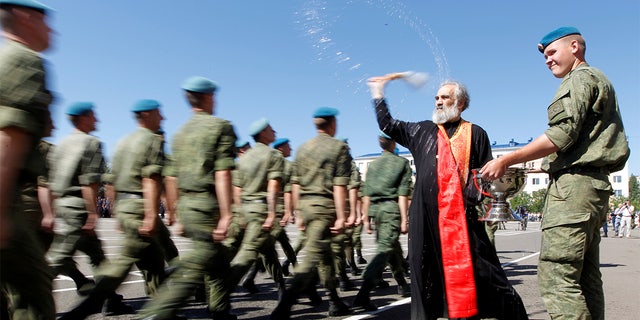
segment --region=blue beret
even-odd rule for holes
[[[388,135],[382,131],[379,131],[379,136],[386,139],[391,140],[393,139]]]
[[[235,144],[235,147],[238,148],[242,148],[250,144],[249,143],[249,142],[245,140],[237,140]]]
[[[313,113],[313,117],[315,118],[334,117],[340,113],[337,109],[330,107],[320,107]]]
[[[579,35],[581,34],[577,28],[573,27],[561,27],[552,31],[543,37],[538,45],[538,49],[542,54],[546,47],[553,42],[561,38],[571,35],[575,34]]]
[[[269,124],[268,120],[266,118],[262,118],[250,124],[249,133],[250,136],[254,136],[258,134],[268,126]]]
[[[93,103],[89,102],[77,102],[72,104],[68,107],[68,108],[66,112],[67,115],[75,116],[84,115],[88,113],[88,112],[92,112],[94,107]]]
[[[201,93],[205,93],[209,94],[215,92],[217,89],[217,85],[212,81],[206,78],[198,76],[194,76],[189,78],[185,80],[182,86],[183,90]]]
[[[154,110],[159,108],[160,107],[160,103],[158,101],[149,99],[143,99],[138,101],[132,106],[131,111],[135,113],[139,112],[148,111]]]
[[[25,7],[33,9],[40,11],[44,13],[52,11],[52,9],[42,3],[35,0],[0,0],[0,5],[12,5]]]
[[[289,139],[287,138],[277,138],[272,144],[272,148],[276,148],[289,142]]]

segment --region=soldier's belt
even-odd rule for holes
[[[266,199],[258,199],[254,200],[242,200],[242,203],[253,204],[266,204]]]
[[[382,199],[378,200],[372,201],[373,204],[379,204],[387,202],[392,202],[396,203],[398,202],[397,199]]]
[[[142,199],[143,197],[142,193],[134,193],[122,192],[118,192],[117,194],[117,198],[118,200],[129,199]]]
[[[564,174],[578,174],[597,173],[610,174],[607,168],[603,167],[581,166],[570,166],[572,167],[561,169],[550,174],[552,178],[556,179]]]

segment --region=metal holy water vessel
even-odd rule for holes
[[[522,190],[526,182],[526,174],[527,170],[522,168],[507,168],[506,172],[501,178],[491,181],[483,181],[480,174],[473,175],[480,192],[492,198],[490,209],[478,220],[492,222],[502,222],[512,220],[512,214],[509,203],[506,200]]]

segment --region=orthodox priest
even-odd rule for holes
[[[481,167],[492,158],[488,135],[482,128],[461,118],[461,113],[468,108],[470,100],[466,87],[459,82],[446,82],[441,85],[436,95],[432,121],[408,122],[395,119],[390,114],[384,95],[384,86],[391,80],[398,78],[395,74],[371,78],[367,82],[372,95],[378,124],[381,130],[410,151],[414,157],[417,172],[414,195],[409,211],[409,243],[412,299],[411,304],[411,320],[447,318],[480,319],[491,318],[515,320],[529,319],[521,299],[509,282],[485,230],[483,223],[479,221],[476,206],[481,200],[473,182],[472,169]]]

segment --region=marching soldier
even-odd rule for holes
[[[284,290],[284,280],[281,268],[275,248],[275,239],[271,232],[276,222],[276,211],[278,196],[282,190],[281,186],[284,168],[284,157],[280,152],[269,147],[269,144],[275,140],[275,132],[265,118],[253,122],[248,133],[255,139],[256,145],[239,158],[237,171],[233,178],[234,187],[240,188],[241,208],[246,224],[244,237],[238,252],[231,262],[230,287],[232,291],[256,261],[259,253],[262,257],[265,266],[278,286],[280,290]],[[242,285],[246,287],[255,287],[253,280],[250,276],[248,282]]]
[[[222,288],[208,295],[209,310],[214,320],[221,320],[237,319],[230,312],[230,292],[224,287],[229,270],[229,262],[225,246],[221,243],[225,240],[231,221],[231,203],[232,199],[231,180],[231,171],[234,167],[234,146],[237,138],[232,125],[229,121],[214,116],[216,84],[210,80],[202,77],[191,77],[185,81],[182,87],[193,112],[191,119],[185,123],[175,136],[172,148],[173,163],[179,190],[178,209],[180,222],[183,226],[185,235],[193,240],[193,250],[182,256],[177,269],[171,275],[168,281],[172,287],[166,287],[140,311],[140,318],[151,319],[175,319],[178,310],[193,293],[205,280],[209,287]]]
[[[48,253],[49,263],[53,270],[55,276],[61,273],[70,276],[76,284],[79,293],[84,295],[93,288],[94,282],[88,279],[76,268],[76,264],[73,258],[76,250],[80,250],[89,256],[92,265],[95,269],[105,260],[105,256],[100,239],[96,236],[95,229],[98,220],[97,201],[98,190],[101,184],[101,177],[105,172],[106,166],[102,151],[102,142],[90,133],[96,130],[97,119],[95,115],[93,102],[77,102],[70,105],[66,113],[75,129],[71,134],[62,139],[49,156],[50,169],[50,187],[55,198],[54,202],[56,214],[64,223],[63,227],[54,237],[54,241]]]
[[[367,266],[363,274],[363,283],[353,303],[353,307],[361,307],[368,311],[377,309],[369,300],[370,291],[380,282],[385,267],[389,262],[394,277],[398,284],[398,293],[403,296],[409,294],[409,287],[404,277],[404,272],[402,264],[403,257],[400,249],[399,236],[408,232],[408,197],[411,193],[412,183],[412,170],[408,160],[395,154],[395,142],[387,135],[381,132],[379,138],[379,142],[382,149],[382,156],[370,163],[363,189],[363,214],[364,228],[368,233],[372,233],[369,220],[371,216],[375,222],[377,243],[377,253]]]
[[[331,269],[335,268],[331,249],[332,235],[343,232],[345,223],[345,209],[347,193],[347,186],[351,172],[351,158],[347,144],[333,138],[337,129],[336,116],[339,110],[328,107],[323,107],[316,110],[313,116],[318,135],[301,146],[296,155],[291,179],[293,206],[298,212],[308,240],[305,247],[307,254],[304,260],[295,267],[294,274],[290,287],[284,292],[277,306],[271,315],[271,319],[289,319],[291,308],[300,294],[308,291],[316,284],[312,280],[316,271],[315,266],[320,265]],[[328,273],[321,273],[321,282],[330,294],[329,316],[338,316],[347,314],[351,311],[341,300],[337,292],[337,286],[334,275],[336,270],[331,270],[329,277],[323,277]]]
[[[51,30],[48,26],[46,20],[51,11],[47,6],[35,0],[0,0],[0,22],[5,40],[0,50],[0,288],[19,295],[21,304],[11,306],[22,310],[25,317],[44,319],[55,319],[55,306],[52,295],[52,277],[45,259],[44,251],[36,237],[35,230],[28,225],[27,217],[21,209],[20,193],[28,176],[39,169],[32,160],[37,156],[36,146],[44,134],[50,118],[49,106],[54,98],[46,84],[47,73],[40,53],[49,47]],[[0,315],[7,316],[9,311],[3,304]]]
[[[112,174],[105,175],[106,181],[111,184],[108,189],[110,194],[116,194],[116,216],[124,233],[125,241],[119,257],[106,263],[98,270],[96,287],[83,302],[60,319],[82,319],[97,311],[107,297],[113,294],[128,275],[130,269],[135,264],[144,272],[148,288],[152,296],[158,293],[157,289],[164,278],[164,256],[154,233],[157,229],[159,201],[162,188],[162,172],[165,158],[162,137],[157,133],[164,118],[159,110],[160,105],[157,101],[144,99],[135,103],[131,109],[135,116],[139,128],[119,142],[113,158]]]

